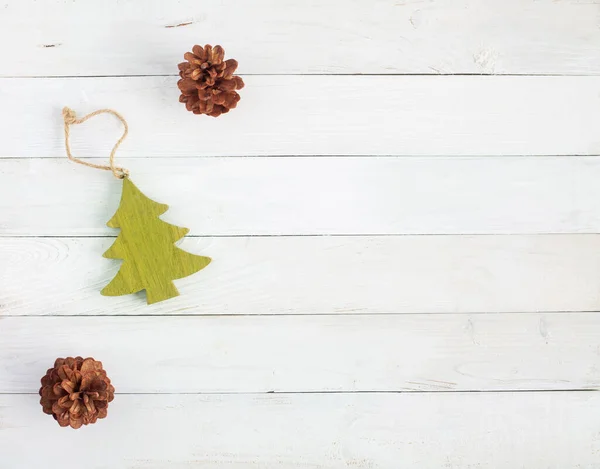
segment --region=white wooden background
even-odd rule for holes
[[[111,0],[3,0],[0,11],[0,469],[70,469],[321,468],[325,469],[600,468],[600,361],[600,0],[181,0],[177,1]],[[113,106],[129,119],[131,132],[118,155],[144,193],[172,207],[162,218],[192,229],[182,247],[214,258],[208,269],[177,282],[181,297],[148,307],[142,296],[100,297],[99,290],[116,273],[119,263],[100,257],[117,233],[104,225],[117,206],[121,186],[110,174],[75,165],[64,157],[60,108],[67,105],[82,113]],[[39,379],[57,356],[80,354],[102,359],[119,392],[105,421],[78,431],[60,428],[38,405]],[[247,83],[238,109],[218,119],[191,115],[177,102],[176,65],[193,43],[222,43]],[[102,162],[120,132],[118,122],[103,116],[73,131],[74,153]]]

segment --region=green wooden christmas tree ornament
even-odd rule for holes
[[[111,247],[104,254],[105,258],[120,259],[124,261],[115,277],[101,292],[104,296],[120,296],[145,290],[148,305],[180,295],[172,280],[186,277],[204,268],[211,262],[210,258],[189,253],[177,247],[173,243],[184,237],[190,230],[167,223],[158,217],[168,210],[168,206],[154,201],[144,195],[131,181],[128,176],[123,181],[123,188],[121,201],[117,211],[107,224],[110,228],[120,228],[121,232]]]
[[[96,168],[111,170],[115,176],[123,181],[123,186],[120,204],[115,214],[107,223],[108,227],[121,229],[116,240],[104,254],[106,258],[124,260],[119,271],[109,284],[102,289],[101,294],[107,296],[117,296],[131,294],[145,290],[148,305],[178,296],[179,293],[172,280],[186,277],[206,267],[212,260],[208,257],[192,254],[177,247],[174,243],[184,237],[190,230],[164,222],[159,217],[168,210],[168,205],[159,203],[145,196],[133,183],[129,178],[128,171],[114,164],[114,153],[127,134],[127,124],[123,117],[115,111],[108,109],[98,110],[78,120],[72,110],[65,108],[63,114],[65,125],[65,141],[68,158],[75,162]],[[75,158],[71,152],[69,142],[69,125],[79,124],[100,113],[111,113],[121,120],[125,128],[123,135],[112,149],[108,166],[92,164]]]

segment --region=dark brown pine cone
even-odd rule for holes
[[[42,387],[39,392],[44,413],[51,415],[58,421],[59,425],[64,427],[68,426],[77,429],[84,425],[95,423],[100,418],[106,418],[108,403],[114,399],[114,388],[102,367],[102,363],[91,358],[70,357],[64,359],[59,357],[53,366],[41,380]]]
[[[179,64],[179,74],[181,78],[177,83],[181,93],[179,101],[186,104],[187,110],[197,114],[204,114],[216,117],[236,107],[241,96],[235,91],[244,88],[244,83],[241,77],[233,75],[238,65],[237,60],[231,59],[224,61],[224,49],[218,45],[214,47],[207,45],[203,47],[195,45],[191,51],[184,54],[186,61]]]

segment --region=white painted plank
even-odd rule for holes
[[[596,388],[600,386],[600,313],[532,314],[435,315],[398,315],[177,317],[5,318],[0,321],[0,393],[38,392],[41,378],[57,357],[77,355],[92,356],[102,361],[119,393],[304,392],[345,391],[421,391],[560,390]]]
[[[197,238],[185,240],[182,247],[192,252],[211,256],[214,260],[209,267],[194,275],[175,282],[181,293],[178,298],[148,306],[143,293],[118,297],[104,297],[98,292],[117,272],[120,262],[101,257],[113,240],[108,238],[62,239],[40,238],[0,238],[0,315],[168,315],[175,314],[230,315],[349,313],[432,313],[592,311],[600,311],[600,235],[542,235],[538,236],[414,236],[392,237],[307,237]]]
[[[61,469],[80,469],[83,460],[87,469],[195,469],[201,467],[232,469],[265,468],[287,469],[308,468],[345,469],[349,467],[392,469],[402,468],[427,469],[497,468],[598,469],[600,423],[595,412],[600,404],[600,394],[588,392],[572,393],[496,393],[301,395],[120,395],[110,404],[108,418],[82,430],[61,429],[49,416],[43,414],[35,395],[0,395],[0,452],[6,468],[46,467],[49,460],[59,460]],[[68,439],[68,449],[64,455],[60,450]],[[24,442],[31,442],[32,451]]]
[[[477,0],[414,1],[406,0],[334,0],[326,1],[269,0],[202,2],[191,0],[172,2],[137,0],[106,0],[102,2],[47,0],[5,0],[0,16],[0,29],[10,41],[10,47],[5,48],[0,66],[0,75],[122,75],[177,74],[176,65],[190,46],[200,41],[223,44],[230,55],[238,59],[242,73],[262,74],[311,73],[429,73],[600,74],[600,36],[597,1]]]
[[[545,155],[600,154],[600,77],[566,77],[394,76],[248,76],[240,104],[236,110],[218,119],[193,115],[179,102],[175,77],[36,79],[0,79],[0,123],[3,129],[0,157],[58,157],[64,155],[61,108],[67,104],[81,114],[105,107],[118,109],[130,121],[130,135],[119,151],[120,156],[146,156],[347,155]],[[76,155],[107,158],[110,149],[121,132],[118,121],[109,115],[73,129],[73,148]]]
[[[161,218],[190,228],[193,236],[255,235],[406,234],[478,234],[597,233],[600,228],[600,157],[488,158],[467,157],[435,158],[264,158],[122,159],[122,163],[131,170],[132,179],[147,196],[172,206]],[[108,172],[87,168],[70,162],[66,159],[0,159],[0,235],[116,235],[118,231],[105,226],[119,204],[122,183]]]

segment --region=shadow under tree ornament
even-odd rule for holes
[[[179,293],[172,280],[186,277],[204,268],[211,262],[211,258],[190,253],[176,247],[174,243],[185,236],[190,230],[164,222],[158,217],[168,210],[168,206],[154,201],[143,194],[130,180],[128,171],[114,164],[115,151],[128,133],[128,127],[124,118],[118,112],[108,109],[98,110],[80,119],[76,118],[74,111],[64,107],[63,112],[67,156],[73,161],[90,167],[112,171],[113,175],[123,181],[122,197],[117,211],[107,224],[110,228],[120,228],[121,232],[110,248],[104,253],[104,257],[112,259],[120,259],[124,261],[115,277],[102,289],[101,294],[108,296],[117,296],[130,294],[145,290],[147,303],[151,304],[178,296]],[[94,164],[80,160],[72,155],[69,142],[70,125],[79,124],[100,113],[109,113],[115,115],[124,125],[124,133],[112,149],[108,166]]]

